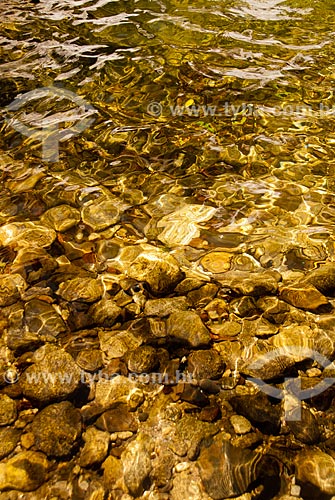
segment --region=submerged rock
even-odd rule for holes
[[[74,278],[61,283],[59,286],[57,293],[59,295],[64,299],[68,301],[94,302],[100,299],[104,293],[104,289],[101,280],[96,279],[84,278]]]
[[[70,354],[60,349],[54,348],[48,350],[42,348],[35,353],[35,359],[42,358],[36,362],[25,370],[21,377],[20,381],[22,390],[25,397],[43,404],[53,401],[67,398],[78,388],[81,377],[81,372]]]
[[[137,497],[143,494],[143,493],[146,488],[146,482],[149,478],[150,473],[152,469],[151,456],[150,457],[152,444],[150,437],[140,432],[134,441],[130,442],[121,456],[123,467],[123,471],[124,481],[131,495]]]
[[[20,292],[23,292],[27,286],[24,280],[20,274],[12,274],[10,275],[0,275],[0,307],[8,306],[13,304],[20,299]]]
[[[218,352],[214,349],[209,349],[207,350],[203,350],[192,352],[188,357],[188,370],[192,375],[193,378],[197,380],[206,379],[217,379],[223,374],[225,367],[223,360]]]
[[[136,247],[124,248],[119,257],[119,261],[123,263],[124,268],[129,277],[147,283],[153,294],[160,294],[167,293],[173,289],[182,279],[183,275],[179,267],[177,260],[170,254],[150,245],[144,245]]]
[[[52,229],[46,227],[29,221],[30,222],[14,222],[0,227],[0,245],[5,246],[12,245],[17,248],[22,247],[49,247],[56,238],[56,232]]]
[[[250,273],[245,271],[229,271],[217,277],[217,279],[221,284],[221,285],[229,288],[236,293],[242,295],[248,295],[257,297],[267,295],[276,294],[278,287],[278,283],[281,277],[279,273],[274,271],[267,271]]]
[[[8,425],[12,423],[16,420],[17,416],[17,405],[15,401],[5,394],[0,394],[0,426]]]
[[[38,450],[43,451],[46,455],[60,457],[68,455],[71,451],[78,438],[80,437],[82,428],[80,411],[73,406],[69,401],[53,404],[48,406],[39,412],[35,417],[32,424],[32,430],[35,440],[35,445]]]
[[[157,357],[156,350],[153,346],[144,345],[146,346],[140,346],[135,349],[131,351],[128,357],[128,363],[127,363],[129,371],[135,373],[148,373],[154,370],[158,365],[159,361]]]
[[[281,288],[280,292],[280,296],[283,300],[292,305],[298,308],[311,311],[315,311],[320,309],[330,310],[332,307],[327,298],[321,293],[312,285],[302,285],[298,284]],[[327,308],[325,309],[325,305]]]
[[[83,439],[85,443],[80,455],[79,463],[81,467],[90,467],[97,464],[101,463],[106,458],[108,451],[110,437],[108,432],[104,432],[95,428],[94,426],[88,427],[83,435]]]
[[[317,449],[313,449],[309,448],[300,452],[295,459],[295,471],[297,482],[302,488],[302,497],[310,499],[315,498],[320,496],[320,493],[331,496],[335,495],[335,461],[333,457]]]
[[[120,211],[114,199],[105,198],[100,200],[96,200],[86,205],[82,210],[81,215],[83,222],[89,226],[95,231],[101,231],[112,225],[116,224],[120,217]]]
[[[41,217],[41,221],[43,225],[48,226],[60,232],[64,232],[76,225],[80,220],[80,211],[68,205],[58,205],[58,206],[51,208],[44,213]]]
[[[27,492],[35,490],[42,484],[44,483],[49,464],[44,454],[33,451],[25,451],[16,455],[5,463],[0,463],[0,491],[17,490]]]
[[[18,429],[7,427],[9,428],[0,428],[0,460],[1,460],[11,453],[15,448],[20,438],[21,433]]]
[[[138,424],[132,412],[130,412],[128,406],[125,404],[119,404],[111,409],[106,411],[97,419],[96,424],[97,427],[102,430],[110,433],[126,431],[136,432],[138,428]]]
[[[251,484],[258,478],[259,474],[260,464],[262,460],[262,455],[249,450],[241,449],[233,446],[220,435],[207,447],[202,449],[197,463],[202,481],[206,491],[214,500],[220,500],[240,495],[246,492]]]
[[[54,337],[67,330],[67,328],[63,320],[54,307],[46,302],[41,300],[33,299],[25,304],[25,320],[30,331],[39,335],[48,335]]]
[[[299,283],[303,284],[307,283],[312,285],[316,288],[323,294],[334,296],[335,288],[335,262],[331,262],[326,264],[321,265],[320,267],[309,272],[307,274]]]
[[[189,311],[174,312],[170,315],[167,321],[167,334],[171,339],[195,348],[207,346],[211,341],[210,334],[198,315],[195,312]]]
[[[153,316],[164,317],[169,315],[174,312],[187,310],[189,306],[187,299],[184,297],[171,297],[173,298],[152,299],[147,301],[145,305],[144,312],[145,316]]]

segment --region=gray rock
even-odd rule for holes
[[[21,433],[18,429],[12,428],[0,428],[0,460],[9,455],[15,448],[20,438]]]
[[[77,389],[80,383],[81,373],[79,368],[74,361],[71,355],[61,349],[54,348],[48,351],[42,348],[34,354],[36,357],[41,356],[42,359],[36,362],[25,370],[21,377],[21,386],[23,394],[30,399],[42,403],[46,403],[67,398]]]
[[[80,455],[79,463],[81,467],[90,467],[97,464],[101,463],[106,458],[108,451],[110,437],[108,432],[104,432],[95,428],[94,426],[88,427],[83,435],[83,439],[85,443]]]
[[[25,451],[16,455],[5,463],[0,463],[0,491],[13,490],[17,490],[26,492],[36,490],[45,481],[48,468],[48,462],[44,454],[32,451]]]
[[[210,334],[198,315],[194,312],[190,311],[182,311],[180,312],[172,313],[167,320],[167,336],[176,341],[190,346],[195,348],[200,347],[204,347],[209,344],[211,339]]]
[[[164,317],[169,315],[174,312],[187,310],[189,306],[187,299],[184,297],[175,297],[171,298],[153,299],[147,301],[145,305],[144,312],[145,316],[153,316]]]
[[[4,394],[0,394],[0,426],[8,425],[12,423],[16,420],[17,416],[17,407],[16,402],[6,395]]]
[[[228,401],[233,407],[235,411],[246,418],[256,427],[262,432],[266,434],[278,434],[280,430],[281,420],[281,405],[272,405],[265,394],[261,393],[243,396],[234,396]]]
[[[32,429],[35,439],[35,445],[38,450],[43,451],[46,455],[60,457],[68,455],[71,451],[78,438],[80,437],[82,428],[80,411],[74,407],[68,400],[63,402],[50,405],[38,413],[35,417],[32,424]]]

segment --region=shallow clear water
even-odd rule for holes
[[[188,202],[218,208],[207,223],[199,221],[202,231],[193,231],[210,245],[226,246],[224,234],[235,234],[236,245],[261,236],[276,241],[284,253],[314,240],[327,252],[332,252],[334,209],[334,74],[334,2],[270,1],[94,1],[46,0],[24,4],[13,0],[1,3],[1,100],[3,121],[0,142],[1,152],[16,160],[23,160],[26,169],[38,169],[41,179],[27,188],[17,187],[18,173],[4,166],[0,221],[36,219],[45,208],[68,201],[66,192],[92,185],[104,186],[126,198],[134,208],[128,210],[124,220],[136,225],[135,234],[171,248],[193,238],[159,239],[157,220]],[[80,106],[58,95],[30,98],[15,111],[5,108],[20,94],[50,86],[76,93],[93,107],[92,124],[78,135],[65,134],[59,146],[59,162],[43,161],[41,141],[47,141],[47,132],[67,129],[86,116]],[[25,124],[32,135],[26,137],[12,127],[16,119]],[[142,206],[158,199],[163,194],[156,214]],[[55,188],[60,176],[66,188],[61,192]],[[283,258],[270,261],[277,267],[283,265]],[[12,161],[4,156],[3,166]],[[178,231],[189,233],[187,225]],[[234,237],[229,236],[230,246],[234,245]],[[291,266],[305,267],[299,262]]]

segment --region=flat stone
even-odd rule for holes
[[[68,280],[60,284],[58,289],[57,294],[67,301],[94,302],[100,299],[104,293],[104,289],[101,280],[81,277]]]
[[[217,277],[217,279],[221,285],[229,288],[236,293],[242,295],[248,295],[258,297],[265,295],[272,295],[277,293],[278,287],[278,281],[280,280],[280,276],[278,272],[272,271],[254,272],[254,273],[243,271],[229,271]]]
[[[49,247],[56,238],[56,233],[54,230],[38,224],[29,221],[27,222],[15,222],[4,225],[0,227],[0,245],[5,246],[12,245],[17,248],[22,247]]]
[[[4,394],[0,394],[0,426],[8,425],[12,423],[16,420],[17,416],[17,406],[15,401],[13,400],[8,396]]]
[[[172,297],[174,298],[151,299],[147,300],[145,305],[144,312],[145,316],[153,316],[164,317],[169,315],[174,312],[188,310],[189,304],[186,297]]]
[[[46,455],[58,457],[67,456],[71,451],[78,438],[80,437],[82,428],[80,411],[74,407],[68,400],[63,402],[50,405],[39,412],[35,417],[32,424],[32,429],[35,439],[35,445],[38,450],[43,451]]]
[[[82,437],[85,443],[80,455],[79,463],[81,467],[91,467],[104,461],[107,455],[110,441],[110,437],[108,432],[104,432],[95,428],[94,426],[89,426],[86,430]]]
[[[69,353],[57,348],[53,348],[48,352],[42,347],[40,351],[41,360],[28,367],[23,373],[20,380],[22,391],[25,397],[41,403],[47,403],[56,400],[66,399],[78,388],[81,378],[81,371]]]
[[[26,492],[35,490],[45,481],[48,468],[48,462],[44,454],[33,451],[26,451],[19,453],[5,463],[0,463],[0,491],[13,490],[17,490]]]
[[[328,300],[317,288],[312,285],[306,285],[292,285],[285,287],[281,288],[280,292],[280,296],[283,300],[292,305],[298,308],[310,311],[315,311],[323,308],[324,311],[328,311],[332,309],[331,305]]]
[[[64,232],[76,225],[80,222],[80,211],[68,205],[58,205],[58,206],[51,208],[44,213],[41,217],[41,221],[43,225],[50,227],[60,232]]]
[[[198,347],[204,347],[208,345],[211,339],[210,334],[198,315],[194,312],[190,311],[182,311],[180,312],[172,313],[167,320],[167,336],[176,341],[190,346],[195,348]]]
[[[205,270],[215,274],[222,273],[229,271],[231,265],[231,261],[234,254],[229,253],[222,251],[212,251],[207,254],[202,258],[200,262],[202,266]]]
[[[109,433],[127,431],[136,432],[138,428],[138,424],[132,412],[130,412],[128,406],[125,404],[118,404],[115,408],[105,411],[97,420],[95,425],[100,429]]]

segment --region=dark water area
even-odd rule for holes
[[[180,0],[31,0],[0,0],[0,500],[62,500],[223,500],[230,497],[242,500],[330,500],[335,497],[335,392],[333,382],[335,351],[335,156],[335,1],[296,0]]]

